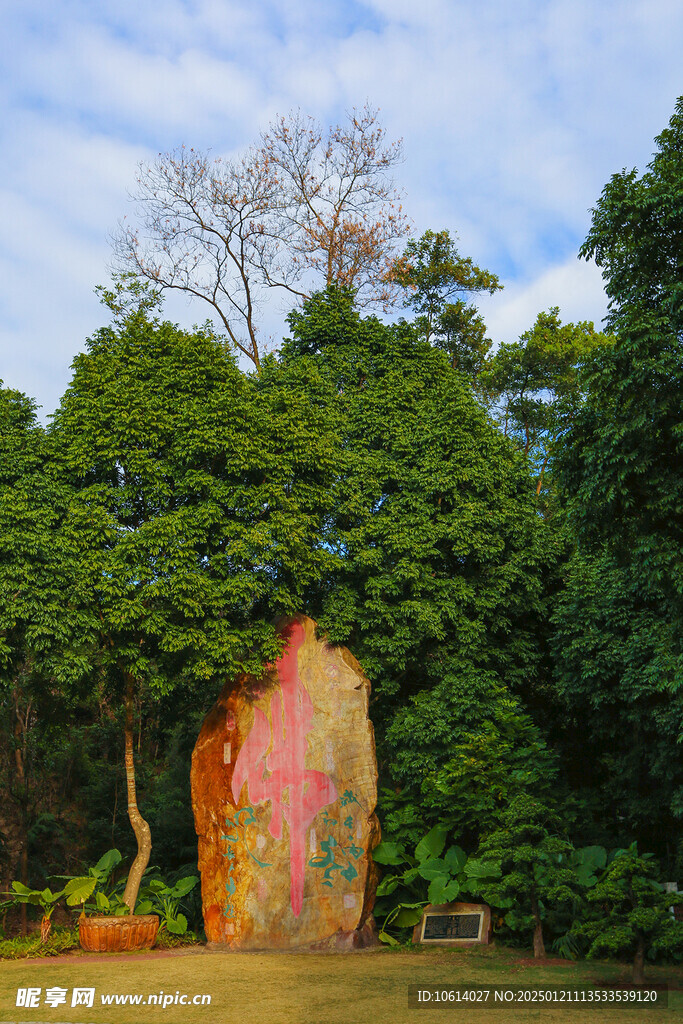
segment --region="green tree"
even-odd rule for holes
[[[511,687],[526,688],[537,667],[536,618],[540,614],[541,570],[545,557],[545,529],[536,512],[534,495],[523,458],[490,422],[461,375],[450,367],[445,355],[417,337],[410,324],[387,326],[372,318],[360,318],[347,291],[330,290],[317,295],[289,318],[293,336],[282,348],[281,362],[264,371],[258,385],[307,392],[307,399],[321,409],[339,441],[338,479],[325,542],[337,562],[325,586],[312,598],[320,621],[335,642],[348,642],[374,684],[373,711],[382,769],[407,800],[431,824],[446,800],[444,767],[473,736],[504,731],[529,747],[540,743]]]
[[[578,927],[578,932],[592,941],[587,955],[591,957],[629,955],[633,957],[633,984],[640,985],[645,984],[644,969],[645,957],[647,953],[670,955],[683,951],[683,924],[675,921],[671,911],[672,904],[683,903],[683,896],[666,892],[662,884],[657,881],[658,869],[650,854],[638,855],[636,843],[627,850],[618,851],[597,884],[586,896],[595,909],[595,917]]]
[[[505,921],[516,930],[532,930],[534,958],[546,957],[542,921],[552,906],[571,904],[576,898],[579,887],[578,877],[569,863],[574,847],[560,835],[560,819],[544,804],[528,795],[516,795],[499,817],[499,827],[489,834],[480,845],[477,856],[484,865],[489,862],[501,867],[501,878],[482,883],[481,894],[494,905],[509,910]]]
[[[492,346],[484,319],[475,307],[461,299],[457,299],[453,302],[445,304],[436,321],[432,344],[446,353],[452,368],[461,372],[476,385],[480,384],[480,378],[486,366],[487,358]]]
[[[622,796],[611,810],[649,841],[654,821],[662,842],[674,843],[683,813],[683,775],[676,751],[683,724],[683,587],[679,561],[683,543],[683,434],[679,417],[683,403],[683,313],[680,269],[683,264],[683,103],[681,99],[646,172],[640,178],[635,170],[614,175],[599,199],[582,255],[594,257],[602,270],[611,310],[608,324],[617,333],[614,346],[601,351],[588,379],[587,400],[569,428],[562,455],[560,479],[578,549],[557,614],[557,680],[572,719],[583,724],[583,742],[592,750],[601,749],[611,788]],[[623,780],[631,781],[624,794]]]
[[[596,330],[591,322],[561,324],[558,307],[552,307],[549,311],[539,313],[533,327],[513,343],[503,343],[488,361],[482,378],[483,386],[492,398],[504,435],[514,437],[523,448],[537,479],[537,494],[541,492],[546,475],[565,431],[585,399],[585,369],[598,349],[610,343],[611,339]]]
[[[8,797],[16,812],[16,826],[20,849],[18,872],[20,884],[28,886],[30,832],[35,823],[43,775],[40,754],[41,737],[63,704],[66,683],[80,677],[87,659],[78,637],[78,620],[69,601],[68,572],[59,529],[69,493],[51,467],[51,446],[45,432],[37,423],[35,403],[17,391],[0,388],[0,702],[8,759]],[[22,905],[22,930],[26,929],[26,906]]]
[[[635,170],[615,175],[606,186],[593,213],[592,226],[581,252],[586,258],[593,256],[601,269],[610,303],[609,325],[617,333],[617,344],[598,365],[591,383],[593,398],[572,433],[565,471],[567,486],[578,491],[574,512],[587,539],[609,539],[612,546],[650,563],[658,577],[669,572],[671,557],[679,553],[683,537],[681,457],[683,442],[680,425],[683,378],[681,351],[683,332],[683,287],[679,278],[683,257],[683,96],[666,130],[656,139],[659,148],[645,173],[639,179]],[[680,592],[674,584],[670,593],[679,592],[676,604],[680,612]]]
[[[277,656],[282,646],[272,624],[274,616],[300,609],[304,587],[317,577],[326,555],[318,543],[318,517],[329,487],[326,453],[316,439],[320,436],[318,416],[295,401],[268,407],[265,399],[256,405],[252,380],[240,373],[221,342],[204,329],[187,334],[169,323],[148,320],[142,308],[97,333],[73,363],[74,377],[54,417],[53,436],[58,456],[75,489],[63,530],[73,558],[72,597],[88,615],[97,685],[103,697],[123,708],[128,811],[139,849],[129,874],[124,900],[132,911],[151,848],[150,830],[137,805],[133,734],[136,703],[157,700],[182,684],[199,689],[240,672],[260,672],[263,662]]]
[[[681,648],[680,633],[664,588],[656,588],[650,580],[607,550],[594,554],[577,550],[565,568],[565,585],[558,595],[554,612],[555,684],[567,716],[562,741],[564,763],[571,787],[591,804],[594,826],[607,830],[603,842],[622,845],[635,835],[655,845],[659,853],[673,858],[683,805],[683,777],[677,752],[683,716],[675,684]]]
[[[491,347],[484,322],[474,306],[464,300],[461,296],[486,291],[492,294],[502,288],[496,275],[475,265],[471,258],[461,256],[448,230],[434,232],[428,229],[419,240],[410,239],[402,255],[393,261],[387,279],[404,289],[404,306],[413,309],[416,315],[415,325],[421,337],[446,352],[451,366],[475,380],[483,368],[485,358]]]
[[[451,696],[453,718],[460,707],[460,721],[452,729],[454,746],[448,758],[425,777],[422,783],[423,800],[434,810],[440,822],[452,829],[455,835],[475,837],[488,834],[495,828],[502,808],[517,796],[529,793],[548,795],[557,787],[557,758],[517,699],[499,683],[488,690],[483,686],[473,692],[472,687],[455,687]],[[429,727],[426,721],[415,724],[419,736]],[[443,716],[435,710],[436,721]]]

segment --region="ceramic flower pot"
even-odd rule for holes
[[[80,945],[84,950],[100,952],[117,952],[152,948],[155,942],[159,926],[159,917],[155,915],[127,915],[123,916],[102,916],[82,917],[79,922],[79,933]]]

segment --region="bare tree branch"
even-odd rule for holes
[[[387,144],[376,111],[367,106],[350,114],[346,125],[330,127],[325,138],[319,125],[298,113],[280,118],[239,160],[209,160],[208,155],[184,147],[158,157],[152,165],[140,165],[134,199],[139,212],[139,227],[122,222],[112,239],[117,268],[154,283],[160,289],[179,289],[209,302],[236,348],[259,366],[257,314],[266,288],[281,288],[303,300],[317,287],[335,282],[355,288],[361,305],[387,306],[391,298],[387,269],[395,242],[406,234],[409,225],[400,205],[400,195],[388,173],[401,158],[401,142]]]

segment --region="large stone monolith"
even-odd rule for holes
[[[209,941],[237,949],[349,946],[364,944],[371,937],[371,914],[377,879],[370,852],[379,840],[379,826],[375,815],[377,774],[373,729],[368,717],[369,683],[355,658],[345,648],[331,647],[316,638],[316,623],[302,615],[286,621],[281,631],[289,643],[279,660],[258,679],[246,675],[227,685],[203,724],[192,758],[192,801],[198,837],[205,930]]]

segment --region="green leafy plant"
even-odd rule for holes
[[[159,915],[160,921],[159,931],[167,930],[171,934],[180,936],[187,932],[188,924],[186,916],[179,911],[182,899],[189,894],[199,881],[198,876],[187,876],[180,879],[172,886],[167,885],[164,881],[158,878],[153,878],[146,883],[143,881],[140,893],[139,901],[136,905],[136,913],[141,914],[155,913]]]
[[[87,875],[70,877],[64,889],[67,905],[78,908],[87,915],[98,914],[121,916],[130,913],[129,908],[124,899],[125,879],[114,880],[114,870],[122,860],[121,853],[113,848],[103,855],[94,867],[89,868]],[[139,914],[157,914],[160,918],[160,931],[166,930],[173,935],[183,935],[187,932],[188,924],[186,916],[180,912],[181,900],[191,892],[198,882],[198,876],[188,876],[181,878],[171,885],[155,875],[158,871],[158,867],[147,868],[143,877],[134,913]]]
[[[547,919],[551,930],[557,934],[551,945],[552,951],[565,959],[576,960],[585,955],[588,945],[579,930],[585,916],[587,904],[584,899],[569,904],[547,907],[548,915]],[[608,861],[608,853],[604,847],[596,845],[573,850],[566,859],[566,866],[574,873],[576,881],[584,892],[595,886]]]
[[[390,841],[381,842],[373,852],[374,862],[390,867],[403,867],[403,871],[385,875],[377,889],[378,900],[375,909],[376,913],[385,915],[379,934],[380,941],[393,945],[398,945],[400,940],[395,933],[419,923],[423,907],[428,904],[441,904],[454,901],[460,896],[471,896],[477,893],[483,881],[490,881],[499,875],[500,870],[493,862],[485,863],[469,856],[458,845],[452,845],[445,851],[448,826],[436,825],[416,844],[414,856],[408,854],[402,844]]]
[[[579,883],[586,888],[590,888],[596,884],[600,874],[607,864],[608,857],[607,850],[601,846],[590,846],[573,850],[568,859],[569,866],[576,872]]]
[[[83,876],[69,876],[63,891],[66,896],[66,902],[69,907],[80,908],[81,912],[86,914],[101,914],[124,915],[130,913],[129,908],[116,888],[113,877],[113,871],[123,858],[117,849],[111,849],[104,854],[96,864],[88,869],[88,874]]]
[[[65,890],[54,892],[47,887],[42,890],[32,889],[18,881],[12,881],[11,886],[11,891],[2,894],[9,897],[8,904],[13,905],[20,905],[25,904],[39,906],[43,912],[40,929],[40,941],[43,945],[50,935],[52,914],[60,898],[65,894]]]

